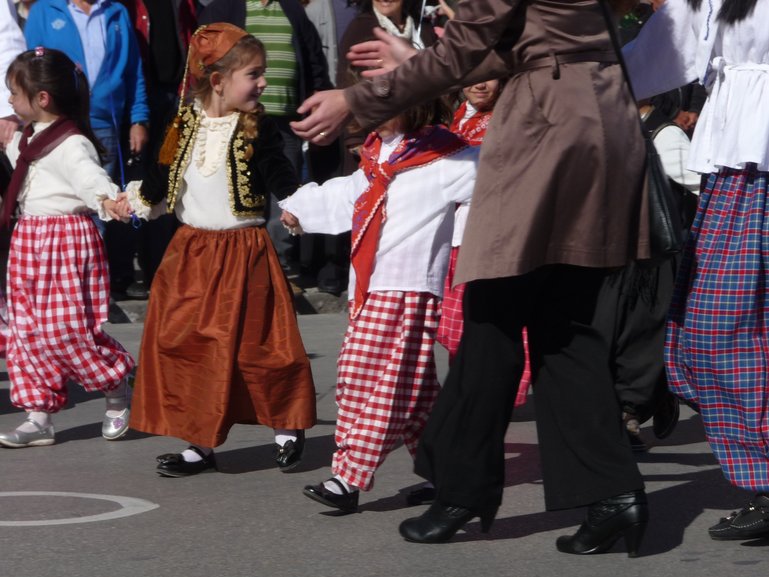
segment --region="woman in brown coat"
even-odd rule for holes
[[[524,363],[521,330],[528,329],[547,509],[589,506],[587,519],[575,535],[558,538],[560,551],[582,554],[605,551],[624,535],[630,556],[636,554],[648,517],[644,486],[624,431],[609,366],[611,337],[596,320],[596,297],[609,276],[633,260],[649,257],[646,200],[642,187],[644,147],[634,102],[622,78],[601,6],[595,0],[475,0],[459,4],[455,20],[448,24],[443,39],[387,74],[343,91],[315,94],[299,111],[313,113],[293,127],[298,134],[317,143],[326,141],[352,113],[362,126],[370,126],[408,106],[475,79],[512,74],[498,102],[483,145],[478,179],[454,282],[468,282],[465,300],[465,331],[459,351],[423,436],[415,471],[435,483],[438,499],[421,517],[406,520],[399,529],[406,539],[419,542],[445,541],[474,516],[480,516],[485,529],[493,520],[504,489],[504,439]],[[371,62],[365,53],[357,64],[373,64],[389,54],[374,54]]]

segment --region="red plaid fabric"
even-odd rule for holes
[[[463,312],[462,308],[465,285],[460,284],[452,288],[457,259],[460,247],[451,247],[450,260],[444,290],[444,294],[441,306],[441,315],[436,337],[438,342],[448,350],[450,364],[457,352],[463,331]],[[524,370],[516,397],[515,406],[519,407],[525,404],[531,382],[531,377],[526,329],[523,329],[523,341],[525,357],[525,363]]]
[[[102,241],[94,224],[88,214],[50,217],[23,216],[19,221],[11,239],[8,268],[8,320],[10,331],[7,348],[7,364],[10,380],[11,400],[15,406],[28,410],[57,412],[65,405],[67,398],[66,384],[69,379],[77,382],[89,391],[113,390],[134,366],[134,361],[119,343],[103,332],[101,326],[107,319],[109,299],[108,273]]]
[[[460,247],[451,247],[449,264],[444,289],[443,299],[441,305],[441,315],[436,337],[438,342],[448,350],[450,357],[450,362],[455,357],[463,331],[463,297],[466,285],[460,284],[452,288],[458,255]]]
[[[361,311],[348,327],[338,361],[337,396],[338,411],[335,438],[338,449],[333,457],[332,471],[350,484],[365,490],[372,489],[376,470],[401,438],[413,457],[420,436],[439,390],[433,351],[438,320],[438,298],[428,293],[389,291],[370,293]]]
[[[10,330],[8,324],[7,308],[5,296],[0,293],[0,356],[4,357],[6,353],[8,338],[10,334]]]

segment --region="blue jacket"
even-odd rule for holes
[[[127,10],[121,4],[107,0],[105,7],[105,14],[108,46],[105,51],[105,59],[97,78],[91,85],[90,117],[93,128],[118,128],[126,119],[132,123],[149,121],[149,110],[139,49]],[[69,10],[67,0],[39,0],[32,5],[24,31],[28,48],[39,46],[61,50],[85,70],[86,66],[83,47],[77,28]]]

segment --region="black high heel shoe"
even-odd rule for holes
[[[624,537],[629,557],[637,557],[648,520],[648,507],[645,493],[641,490],[621,494],[595,503],[589,507],[587,517],[575,535],[559,537],[556,542],[557,549],[562,552],[583,555],[607,552],[620,537]]]
[[[419,543],[441,543],[449,540],[468,522],[476,516],[481,516],[481,529],[483,533],[488,533],[496,513],[496,507],[492,510],[479,514],[465,508],[444,504],[436,500],[422,516],[404,520],[399,527],[399,532],[407,541]]]

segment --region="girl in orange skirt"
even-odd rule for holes
[[[276,126],[264,114],[258,99],[264,88],[265,52],[261,41],[230,24],[214,24],[199,28],[191,40],[188,69],[192,77],[193,104],[181,106],[160,153],[159,164],[169,169],[129,188],[126,200],[139,218],[150,218],[161,211],[174,212],[182,224],[172,241],[154,278],[140,353],[131,426],[144,432],[180,437],[191,444],[185,451],[158,456],[157,470],[160,475],[179,478],[216,468],[213,449],[224,442],[232,424],[265,424],[275,430],[277,464],[283,472],[298,465],[304,446],[304,430],[316,423],[315,394],[309,362],[298,331],[292,293],[264,226],[264,210],[269,192],[284,197],[299,186],[294,172],[283,151]]]

